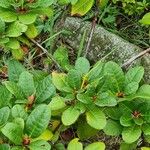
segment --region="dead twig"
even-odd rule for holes
[[[91,43],[93,35],[95,29],[97,18],[96,16],[95,16],[92,22],[92,26],[90,32],[90,33],[87,44],[85,51],[84,57],[86,57],[88,53]]]
[[[120,67],[125,68],[127,67],[131,64],[136,60],[139,58],[143,57],[145,54],[150,53],[150,48],[147,49],[134,56],[128,60]]]
[[[57,61],[55,59],[52,54],[51,54],[46,50],[48,49],[46,49],[41,45],[33,39],[30,39],[30,41],[36,45],[38,47],[45,53],[46,53],[46,54],[48,57],[50,59],[54,62],[60,71],[63,71],[61,67]]]
[[[93,19],[91,28],[88,40],[87,45],[85,51],[84,57],[86,57],[88,53],[90,47],[94,32],[96,25],[97,20],[99,13],[99,0],[96,0],[96,11]]]

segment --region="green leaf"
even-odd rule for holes
[[[27,13],[19,15],[18,18],[21,23],[24,24],[28,25],[34,23],[36,20],[37,16],[38,15],[31,12],[29,13]]]
[[[6,0],[1,0],[0,3],[0,7],[5,8],[9,8],[10,6],[10,1]]]
[[[54,96],[56,97],[53,97],[51,102],[50,102],[49,106],[51,110],[58,110],[64,108],[66,106],[65,101],[65,99],[64,98],[59,96]]]
[[[68,83],[72,88],[76,90],[76,89],[80,89],[81,85],[81,73],[80,75],[79,71],[73,69],[69,71],[68,74]]]
[[[42,133],[47,127],[49,123],[51,115],[51,112],[48,106],[44,104],[37,106],[31,113],[28,118],[26,122],[26,130],[31,137],[37,137],[41,135]]]
[[[81,57],[77,59],[75,63],[75,69],[79,71],[81,74],[82,75],[88,73],[88,72],[90,69],[90,65],[89,61],[85,58],[83,57]]]
[[[21,146],[14,146],[10,149],[13,150],[23,150],[25,149]]]
[[[110,0],[99,0],[99,6],[102,11],[107,5],[109,1]]]
[[[89,82],[91,82],[96,79],[101,77],[103,73],[103,69],[104,63],[103,63],[100,61],[98,61],[88,73],[87,76]]]
[[[81,144],[78,140],[80,139],[76,138],[72,140],[71,140],[69,144],[68,145],[67,150],[83,150],[83,147],[82,142]]]
[[[145,84],[141,86],[137,92],[136,96],[134,97],[137,98],[135,97],[140,98],[147,100],[150,100],[150,91],[149,93],[150,89],[150,85]]]
[[[86,149],[83,150],[105,150],[105,144],[102,142],[95,142],[91,144],[84,148]]]
[[[137,142],[130,144],[128,144],[124,142],[122,142],[120,146],[120,149],[118,150],[135,150],[137,147]]]
[[[60,46],[62,47],[60,47],[55,51],[53,55],[54,57],[64,70],[65,70],[69,71],[72,67],[70,64],[69,60],[68,51],[66,47]]]
[[[26,71],[22,72],[19,78],[19,83],[18,84],[21,88],[25,95],[28,97],[34,94],[35,92],[35,88],[33,79],[33,75]]]
[[[80,118],[78,122],[77,131],[78,137],[82,140],[84,140],[89,138],[97,134],[99,130],[97,130],[88,125],[85,119],[84,118]]]
[[[10,115],[10,111],[9,107],[4,107],[0,109],[0,126],[5,125]]]
[[[39,141],[32,142],[29,146],[30,150],[51,150],[51,147],[49,143],[43,140],[37,140]]]
[[[24,99],[24,95],[21,89],[17,84],[17,83],[10,81],[5,81],[4,84],[10,93],[13,94],[16,98],[17,99]]]
[[[140,127],[138,126],[130,126],[132,127],[127,127],[123,129],[122,136],[123,140],[127,143],[132,143],[139,139],[139,137],[140,137],[142,132],[141,131]]]
[[[108,75],[108,78],[111,78],[109,82],[107,83],[112,84],[113,84],[114,80],[116,80],[117,84],[119,89],[118,90],[122,91],[124,84],[125,77],[123,72],[120,66],[114,62],[110,62],[112,61],[108,62],[107,62],[104,67],[104,73],[107,77]]]
[[[67,126],[71,125],[71,124],[75,123],[75,122],[78,118],[80,115],[80,110],[76,109],[77,108],[72,106],[70,107],[63,112],[62,114],[62,118],[61,118],[64,125]]]
[[[38,31],[34,24],[30,24],[29,26],[28,24],[28,28],[26,32],[25,33],[28,38],[32,39],[36,37],[38,35]]]
[[[130,84],[128,83],[134,82],[139,83],[143,77],[144,73],[144,68],[140,66],[135,67],[130,69],[129,70],[126,74],[125,77],[125,84]]]
[[[0,146],[0,150],[10,150],[10,146],[7,144],[1,144]]]
[[[25,120],[27,117],[28,116],[26,111],[25,110],[24,106],[20,105],[16,104],[18,105],[14,105],[11,111],[12,113],[12,117],[17,118],[23,118]]]
[[[126,126],[124,127],[128,127],[132,125],[133,125],[133,123],[132,112],[127,112],[125,113],[121,116],[120,121],[121,125]]]
[[[150,124],[143,124],[142,127],[142,131],[143,131],[145,135],[150,135]]]
[[[13,12],[8,10],[9,9],[4,9],[0,8],[0,18],[5,22],[13,22],[17,20],[17,14]]]
[[[117,107],[104,108],[106,109],[104,110],[106,115],[110,118],[114,120],[119,120],[122,115],[122,109],[121,108],[117,106]]]
[[[9,92],[5,86],[0,85],[0,108],[8,105],[9,104],[11,97],[12,99],[12,94]]]
[[[18,145],[21,144],[23,135],[23,130],[24,129],[20,128],[20,126],[14,123],[7,123],[1,130],[2,132],[9,140]]]
[[[19,79],[20,74],[25,71],[25,69],[23,65],[17,61],[15,60],[10,60],[8,63],[8,76],[10,81],[12,81],[17,82]]]
[[[150,147],[142,147],[141,150],[150,150]]]
[[[52,75],[52,79],[53,83],[58,90],[66,92],[70,92],[68,93],[72,92],[72,90],[69,86],[67,82],[67,75],[63,73],[61,73],[53,72]]]
[[[108,120],[106,125],[104,129],[102,130],[104,131],[106,135],[115,136],[119,136],[120,135],[122,131],[122,126],[119,124],[120,123],[112,120]]]
[[[94,0],[78,0],[77,4],[76,2],[75,5],[72,6],[71,15],[78,15],[82,16],[86,14],[92,7],[94,3]]]
[[[0,34],[4,32],[5,30],[5,22],[4,21],[0,19]]]
[[[94,106],[95,107],[89,106],[88,105],[88,109],[86,113],[86,119],[88,124],[92,127],[96,129],[100,129],[99,130],[104,128],[106,124],[106,119],[105,115],[99,108]]]
[[[81,102],[85,104],[89,104],[92,103],[92,99],[88,94],[84,93],[82,94],[77,94],[77,99]]]
[[[54,94],[55,96],[56,90],[52,82],[52,79],[50,75],[44,78],[44,79],[39,82],[36,88],[36,102],[39,103],[43,102],[48,99],[52,97]]]
[[[14,59],[19,60],[23,60],[24,54],[24,52],[22,48],[21,47],[18,49],[12,49],[11,52],[13,56]]]
[[[10,38],[9,41],[6,46],[9,48],[14,49],[19,49],[20,48],[20,44],[17,39],[13,38]]]
[[[21,35],[22,35],[22,33],[26,32],[27,28],[27,26],[23,24],[18,21],[15,22],[11,23],[13,24],[10,24],[6,32],[6,35],[9,37],[17,37]]]
[[[52,17],[53,15],[53,8],[49,7],[46,7],[42,8],[37,8],[32,10],[31,13],[37,14],[40,15],[45,15],[49,17]]]
[[[150,12],[148,13],[146,13],[140,21],[140,23],[147,25],[150,25]]]
[[[33,140],[41,140],[50,141],[52,139],[53,135],[52,131],[47,129],[40,135],[40,136]]]
[[[20,128],[24,129],[24,120],[21,118],[16,118],[13,120],[13,124],[14,123],[20,126]]]
[[[139,87],[139,84],[136,82],[133,82],[129,83],[125,86],[124,91],[125,95],[128,95],[135,94]]]
[[[9,43],[9,38],[1,38],[0,40],[0,44],[2,44],[2,45],[7,43],[8,41]]]
[[[110,106],[116,106],[117,105],[117,101],[116,101],[115,97],[110,94],[106,92],[104,93],[100,93],[97,98],[95,102],[96,105],[101,107]]]

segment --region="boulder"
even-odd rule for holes
[[[125,40],[117,35],[110,32],[105,29],[99,25],[96,25],[91,42],[88,52],[87,56],[90,61],[95,62],[97,61],[105,58],[106,61],[112,60],[120,64],[121,65],[122,64],[132,57],[138,54],[138,53],[143,50],[139,47]],[[81,42],[84,32],[86,32],[86,36],[84,45],[86,45],[88,40],[89,32],[90,34],[91,30],[92,23],[87,21],[83,21],[82,19],[74,17],[67,17],[65,21],[63,27],[65,29],[70,31],[71,33],[70,35],[65,37],[65,41],[77,52],[79,50],[79,46]],[[145,69],[145,81],[150,84],[150,56],[148,53],[147,55],[135,61],[132,65],[142,65]],[[83,52],[84,54],[85,50],[84,48]]]

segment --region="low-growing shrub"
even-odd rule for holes
[[[140,84],[144,74],[144,68],[139,66],[130,69],[125,73],[117,63],[113,62],[106,62],[106,63],[99,61],[91,68],[89,61],[83,57],[81,57],[76,60],[75,65],[66,73],[52,72],[52,74],[48,74],[44,72],[36,70],[26,70],[17,60],[10,60],[8,63],[8,80],[3,81],[0,87],[0,140],[2,149],[20,150],[25,149],[37,150],[40,149],[50,150],[51,148],[56,150],[65,149],[65,145],[60,141],[61,132],[66,130],[72,128],[74,133],[74,137],[78,137],[79,139],[76,138],[71,141],[72,138],[68,138],[70,142],[67,149],[70,150],[82,150],[84,145],[86,150],[91,150],[97,147],[97,150],[101,150],[105,149],[104,143],[98,142],[89,145],[85,145],[84,140],[98,133],[98,131],[103,130],[106,135],[117,136],[121,136],[124,142],[131,145],[137,143],[140,138],[144,138],[148,141],[150,134],[150,106],[149,102],[150,98],[150,85],[144,84],[145,85]],[[83,145],[78,140],[83,141]]]

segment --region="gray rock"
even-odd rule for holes
[[[88,53],[88,59],[95,62],[101,59],[107,55],[108,55],[105,59],[106,61],[111,60],[112,60],[120,64],[121,65],[122,64],[130,58],[138,54],[141,50],[142,49],[135,45],[108,31],[102,27],[98,25],[96,25],[90,47]],[[91,33],[91,22],[86,21],[86,22],[81,19],[72,17],[68,17],[65,21],[64,26],[65,29],[71,31],[72,34],[70,36],[66,37],[65,38],[66,42],[75,50],[78,51],[79,47],[84,31],[86,30],[86,34],[85,45],[87,42],[90,31]],[[142,64],[144,66],[145,70],[145,76],[146,82],[150,83],[150,56],[148,53],[147,56],[145,56],[141,59],[136,60],[134,63],[140,65],[138,64]]]

